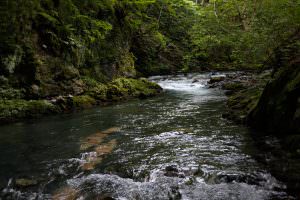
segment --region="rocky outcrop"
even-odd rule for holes
[[[84,91],[79,95],[61,95],[46,98],[38,100],[25,99],[21,90],[0,90],[0,123],[5,123],[17,121],[21,119],[35,118],[47,114],[52,114],[72,111],[76,109],[80,109],[97,105],[101,105],[132,98],[144,98],[156,95],[162,92],[162,88],[158,85],[143,78],[139,79],[119,78],[111,82],[104,84],[92,79],[83,79],[83,85]]]
[[[246,124],[248,114],[251,112],[256,105],[267,82],[270,78],[271,71],[265,71],[258,74],[254,72],[232,72],[227,74],[223,79],[215,82],[212,78],[208,83],[210,88],[219,88],[225,90],[225,94],[228,96],[226,112],[222,114],[223,117],[233,121],[240,124]]]
[[[277,72],[275,76],[274,80],[270,81],[265,88],[257,106],[253,110],[248,117],[248,123],[252,126],[259,129],[266,131],[270,133],[281,134],[300,134],[300,65],[300,59],[296,62],[292,63],[289,67],[284,67]]]

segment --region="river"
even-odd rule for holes
[[[0,199],[138,199],[142,200],[187,199],[193,200],[236,199],[246,200],[275,199],[285,199],[290,198],[286,192],[286,186],[271,175],[267,167],[255,160],[253,156],[257,151],[249,130],[245,127],[237,125],[221,118],[225,108],[226,98],[223,91],[216,89],[209,89],[206,85],[209,78],[208,74],[191,74],[187,76],[163,77],[149,78],[164,87],[164,93],[159,96],[143,100],[133,100],[104,107],[98,107],[69,114],[45,117],[40,119],[7,125],[0,127],[0,184],[1,188]]]

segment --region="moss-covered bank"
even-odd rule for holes
[[[7,92],[9,91],[2,91],[2,95],[0,101],[0,123],[7,123],[17,121],[22,119],[35,118],[42,115],[59,113],[72,111],[77,109],[81,109],[113,102],[134,98],[145,98],[157,95],[162,91],[160,86],[143,78],[141,79],[120,78],[106,84],[101,83],[91,79],[83,79],[84,85],[84,91],[82,94],[74,96],[73,95],[48,97],[47,99],[32,100],[24,99],[22,93],[18,90]]]
[[[234,121],[241,124],[246,124],[247,118],[250,112],[254,109],[258,102],[264,88],[267,82],[270,78],[271,72],[269,71],[265,71],[261,73],[251,72],[237,72],[232,75],[228,75],[222,80],[215,83],[210,81],[210,87],[219,87],[226,91],[225,93],[228,97],[227,104],[227,112],[223,113],[223,117]]]
[[[270,133],[283,134],[300,134],[300,70],[299,63],[296,63],[288,67],[283,68],[274,76],[274,80],[268,83],[262,95],[258,104],[254,110],[250,113],[248,122],[252,126],[263,130]]]

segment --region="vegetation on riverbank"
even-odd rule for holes
[[[131,98],[144,98],[154,96],[160,93],[162,90],[158,85],[145,79],[139,79],[119,78],[107,84],[100,83],[90,79],[85,81],[85,90],[81,95],[73,96],[72,95],[66,96],[59,96],[47,99],[35,100],[16,99],[9,96],[4,96],[4,99],[0,100],[0,123],[17,121],[17,120],[29,118],[35,118],[47,114],[52,114],[65,112],[69,112],[76,109],[80,109],[90,107],[97,105],[101,105]]]

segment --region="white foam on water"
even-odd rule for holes
[[[190,92],[194,93],[196,92],[201,94],[205,94],[209,92],[209,90],[205,88],[206,85],[209,79],[208,76],[202,75],[195,76],[189,75],[191,76],[180,76],[158,77],[160,76],[155,77],[151,77],[148,79],[157,83],[165,90],[169,90],[185,92],[191,93]]]

